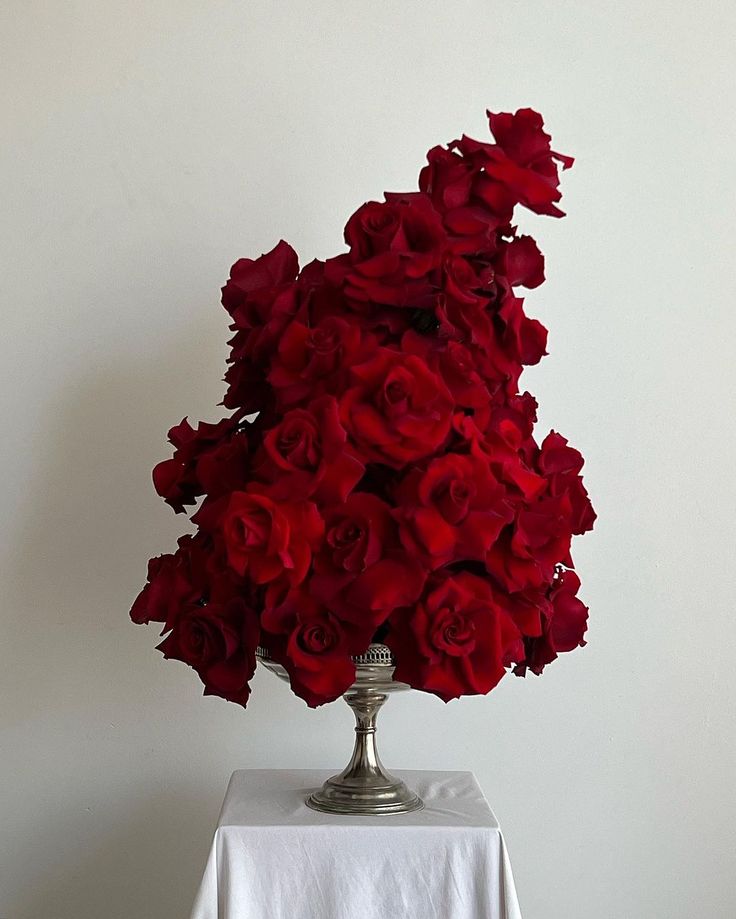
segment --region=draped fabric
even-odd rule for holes
[[[330,773],[319,770],[241,770],[232,775],[191,919],[521,919],[509,858],[499,825],[471,772],[401,771],[397,773],[424,799],[423,811],[386,817],[343,817],[317,813],[304,805],[305,796],[320,786]]]

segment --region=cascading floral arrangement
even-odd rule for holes
[[[538,673],[561,653],[584,644],[588,610],[577,596],[580,583],[570,555],[571,536],[590,530],[596,517],[579,474],[584,460],[559,433],[550,432],[539,445],[533,435],[537,404],[531,394],[518,392],[521,371],[545,355],[547,330],[525,314],[517,287],[536,288],[544,281],[544,259],[532,237],[519,234],[512,221],[517,204],[537,213],[561,218],[558,164],[568,169],[574,160],[552,151],[539,113],[523,108],[515,113],[488,114],[493,143],[463,138],[430,150],[415,192],[385,194],[383,201],[363,204],[344,228],[348,252],[299,268],[297,254],[284,240],[261,258],[236,261],[221,296],[234,330],[223,404],[233,414],[214,424],[181,422],[168,433],[175,453],[152,471],[156,491],[178,513],[202,500],[192,519],[197,531],[179,539],[177,550],[149,561],[148,580],[130,612],[134,623],[163,622],[161,652],[196,669],[208,693],[246,705],[259,644],[287,669],[294,692],[312,706],[335,700],[352,684],[356,673],[351,658],[376,640],[389,645],[396,660],[395,678],[444,699],[489,692],[507,671]]]

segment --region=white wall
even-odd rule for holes
[[[148,471],[166,453],[165,431],[183,416],[216,419],[227,330],[217,293],[231,262],[288,238],[306,260],[338,251],[344,221],[355,206],[387,189],[412,188],[427,147],[465,132],[483,135],[485,110],[533,105],[544,114],[558,148],[579,158],[564,180],[566,220],[528,219],[548,258],[548,283],[529,297],[530,312],[550,325],[550,355],[526,380],[541,401],[541,430],[556,426],[583,451],[599,522],[575,552],[591,614],[589,646],[552,666],[541,679],[508,679],[489,697],[448,705],[416,693],[391,701],[383,720],[383,757],[394,766],[474,769],[506,831],[525,919],[726,919],[736,915],[734,600],[734,142],[733,6],[725,0],[693,6],[665,0],[483,2],[479,0],[280,3],[225,0],[6,0],[0,13],[2,176],[2,640],[0,668],[0,916],[10,919],[179,919],[188,913],[227,778],[234,768],[253,766],[343,766],[350,714],[339,705],[312,713],[268,674],[259,674],[249,712],[202,695],[195,674],[155,652],[156,633],[126,620],[149,556],[167,549],[184,526],[153,494]]]

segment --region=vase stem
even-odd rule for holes
[[[422,800],[402,781],[389,774],[384,768],[379,757],[376,744],[377,714],[389,695],[372,687],[362,687],[354,686],[343,696],[355,715],[355,741],[351,759],[343,772],[327,780],[320,790],[311,795],[306,802],[313,809],[338,814],[378,815],[410,812],[422,807]]]
[[[378,712],[388,697],[386,694],[371,693],[359,690],[346,693],[345,700],[352,710],[356,718],[354,748],[352,758],[340,777],[347,780],[368,777],[380,777],[388,782],[396,781],[387,774],[380,760],[377,749],[376,737]]]

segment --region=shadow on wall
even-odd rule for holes
[[[221,366],[222,323],[215,309],[206,327],[189,325],[186,342],[173,342],[163,354],[148,345],[147,356],[128,359],[91,353],[83,361],[96,369],[56,394],[28,463],[34,467],[16,533],[11,533],[13,552],[4,598],[8,622],[2,643],[12,652],[2,671],[0,756],[12,781],[0,790],[0,916],[17,919],[176,919],[188,914],[207,851],[229,766],[213,742],[225,724],[243,742],[242,710],[225,706],[217,713],[201,701],[201,688],[186,667],[165,676],[156,645],[156,631],[130,625],[126,611],[145,577],[146,558],[169,549],[187,528],[186,518],[165,514],[150,485],[150,465],[167,455],[164,432],[183,415],[179,407],[201,379],[216,381]],[[195,393],[193,418],[204,405],[208,421],[221,416],[216,403],[222,387],[209,396],[209,383],[205,395]],[[223,785],[211,780],[221,770]],[[199,303],[190,314],[206,312]]]

